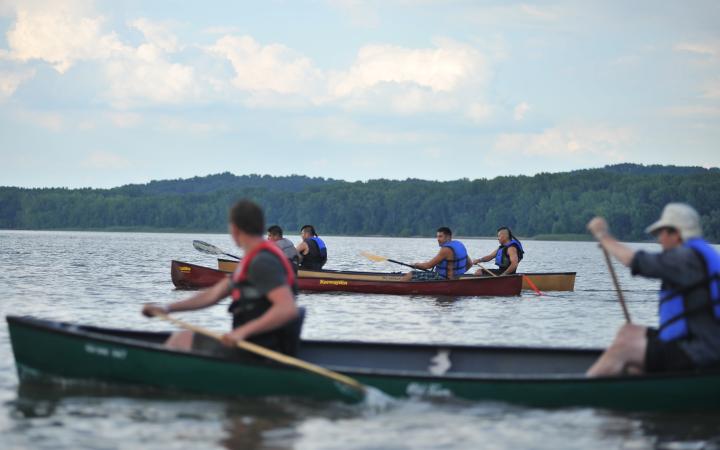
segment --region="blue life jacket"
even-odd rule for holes
[[[454,257],[452,260],[442,260],[433,270],[446,279],[448,276],[448,262],[452,263],[453,273],[453,277],[457,277],[465,273],[468,260],[468,254],[464,245],[460,241],[452,240],[440,246],[449,248],[452,250]]]
[[[697,284],[675,291],[664,289],[660,291],[659,314],[660,318],[659,335],[660,339],[666,342],[687,337],[689,333],[687,319],[688,315],[697,313],[706,312],[713,314],[716,319],[720,320],[720,255],[711,245],[701,238],[694,238],[689,240],[684,244],[700,255],[705,264],[706,270],[706,277]],[[699,309],[689,310],[687,306],[686,295],[698,288],[704,286],[708,288],[709,300],[708,305]]]
[[[308,253],[303,256],[300,266],[300,268],[311,270],[321,270],[324,265],[327,261],[327,249],[326,245],[322,239],[316,236],[305,240],[308,246]]]
[[[508,243],[504,245],[500,245],[497,251],[495,259],[495,264],[503,271],[509,267],[511,263],[508,253],[508,249],[513,246],[516,247],[518,255],[518,262],[522,260],[524,255],[524,250],[521,243],[515,239],[511,239]]]

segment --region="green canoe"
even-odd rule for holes
[[[437,396],[455,396],[463,399],[502,401],[543,407],[584,406],[634,410],[720,410],[720,371],[588,379],[582,374],[599,355],[601,350],[545,348],[371,343],[323,341],[303,341],[297,357],[345,374],[394,396],[420,395]],[[19,377],[22,382],[69,380],[116,383],[227,396],[303,396],[321,399],[350,399],[354,393],[325,378],[272,362],[251,358],[239,351],[237,359],[225,359],[203,354],[169,350],[161,346],[169,333],[107,329],[24,317],[8,316],[7,320]]]

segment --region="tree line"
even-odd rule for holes
[[[226,228],[228,207],[239,198],[252,198],[264,207],[268,223],[276,223],[293,232],[306,223],[313,223],[321,234],[420,236],[434,235],[436,227],[448,226],[458,235],[490,236],[501,225],[510,226],[518,236],[584,234],[587,221],[594,215],[605,215],[618,238],[629,240],[645,240],[644,227],[656,220],[665,204],[672,201],[691,203],[701,214],[706,237],[715,242],[720,241],[720,170],[693,167],[622,165],[595,169],[530,176],[505,176],[492,179],[459,180],[443,182],[414,179],[355,182],[298,176],[276,177],[253,175],[238,176],[227,173],[182,180],[166,180],[107,189],[86,189],[0,187],[0,228],[15,229],[165,230],[203,232],[223,232]]]

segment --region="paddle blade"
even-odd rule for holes
[[[213,245],[203,241],[197,240],[193,240],[193,245],[195,249],[201,252],[213,255],[221,255],[225,254],[221,249]]]
[[[365,257],[372,261],[379,262],[384,262],[388,260],[388,258],[366,252],[361,252],[360,254]]]

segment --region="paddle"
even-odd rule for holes
[[[225,255],[239,260],[242,258],[235,255],[227,253],[223,250],[218,247],[203,241],[197,240],[193,240],[193,245],[195,249],[199,251],[207,254],[216,255]]]
[[[529,286],[533,289],[538,296],[543,296],[543,293],[539,290],[531,279],[525,275],[522,275],[524,280],[526,281]],[[494,277],[497,277],[498,275],[483,266],[479,263],[477,265],[483,270],[488,273]]]
[[[367,252],[361,252],[361,255],[373,261],[378,262],[389,262],[408,267],[416,270],[420,270],[426,272],[432,272],[427,269],[420,269],[412,265],[392,259]],[[443,278],[448,279],[444,275]]]
[[[313,373],[340,383],[353,389],[364,397],[367,393],[366,386],[354,379],[314,364],[277,352],[256,344],[244,340],[236,342],[238,347],[249,352],[257,354],[269,359]],[[180,327],[221,341],[222,335],[218,333],[196,326],[161,313],[153,315]]]
[[[633,323],[631,321],[630,315],[625,302],[622,290],[621,289],[614,269],[608,252],[601,244],[600,246],[603,251],[606,262],[619,299],[627,324]]]

